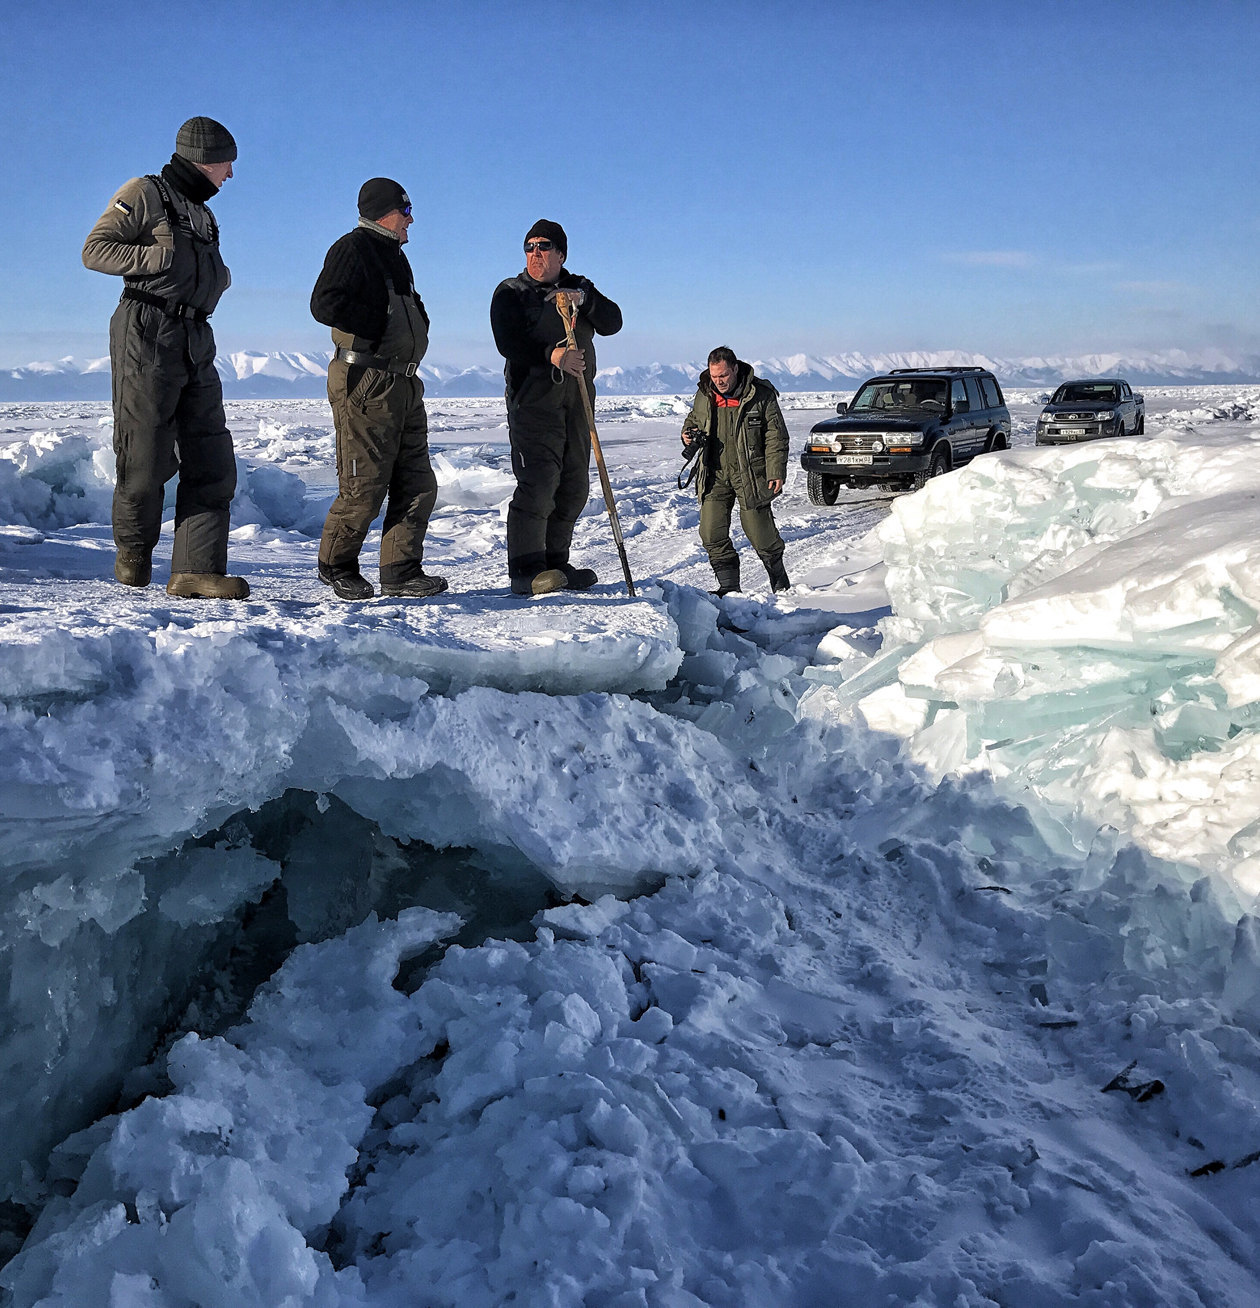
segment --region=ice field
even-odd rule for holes
[[[639,595],[627,598],[597,489],[577,529],[573,558],[601,574],[593,592],[523,599],[507,592],[503,517],[512,485],[501,402],[441,398],[429,408],[440,494],[424,562],[452,587],[437,600],[340,603],[315,580],[316,539],[334,489],[331,419],[322,401],[230,403],[240,474],[230,557],[254,589],[241,605],[169,599],[166,532],[147,592],[112,581],[110,416],[106,403],[0,404],[0,814],[5,1091],[0,1109],[0,1288],[13,1307],[282,1308],[299,1305],[645,1305],[1254,1306],[1260,1289],[1260,387],[1148,387],[1146,437],[1034,449],[1035,390],[1009,390],[1016,445],[906,495],[848,493],[834,509],[810,506],[798,467],[776,509],[794,589],[775,597],[741,535],[745,593],[714,600],[693,497],[675,488],[679,428],[691,397],[613,397],[596,410]],[[794,451],[840,395],[784,395]]]

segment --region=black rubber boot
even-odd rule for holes
[[[448,589],[448,583],[445,578],[419,572],[401,581],[388,583],[382,581],[381,592],[383,596],[411,598],[426,598],[442,593]]]
[[[709,593],[721,597],[733,592],[741,592],[739,572],[732,573],[716,573],[717,587]]]
[[[559,570],[564,573],[566,579],[565,588],[576,590],[587,590],[597,583],[598,577],[594,569],[584,568],[576,568],[567,563],[559,565]]]
[[[362,576],[357,567],[344,567],[334,568],[320,561],[318,565],[318,574],[320,582],[331,587],[337,597],[346,600],[361,600],[373,597],[374,590],[371,584]]]
[[[135,587],[146,587],[150,584],[152,571],[151,553],[141,550],[119,550],[117,554],[114,569],[116,579],[122,584]]]
[[[779,593],[790,589],[791,583],[781,559],[772,564],[767,566],[767,572],[773,592]]]

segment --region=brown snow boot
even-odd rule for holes
[[[542,570],[532,576],[520,576],[512,578],[511,589],[515,594],[536,596],[551,593],[566,588],[568,584],[566,573],[557,568]]]
[[[166,588],[169,595],[185,598],[241,600],[249,597],[250,589],[244,578],[214,573],[194,572],[172,573]]]

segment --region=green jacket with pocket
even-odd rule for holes
[[[750,365],[738,362],[738,379],[733,393],[740,401],[736,408],[715,404],[714,388],[707,369],[701,374],[695,399],[683,426],[684,440],[691,433],[707,440],[695,483],[698,498],[702,503],[719,473],[724,474],[734,489],[742,510],[764,509],[775,499],[767,483],[786,479],[789,438],[778,402],[778,392],[772,384],[755,376]]]

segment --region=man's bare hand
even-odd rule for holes
[[[782,492],[785,482],[781,479],[773,479],[768,481],[768,489],[773,496],[777,496]]]

